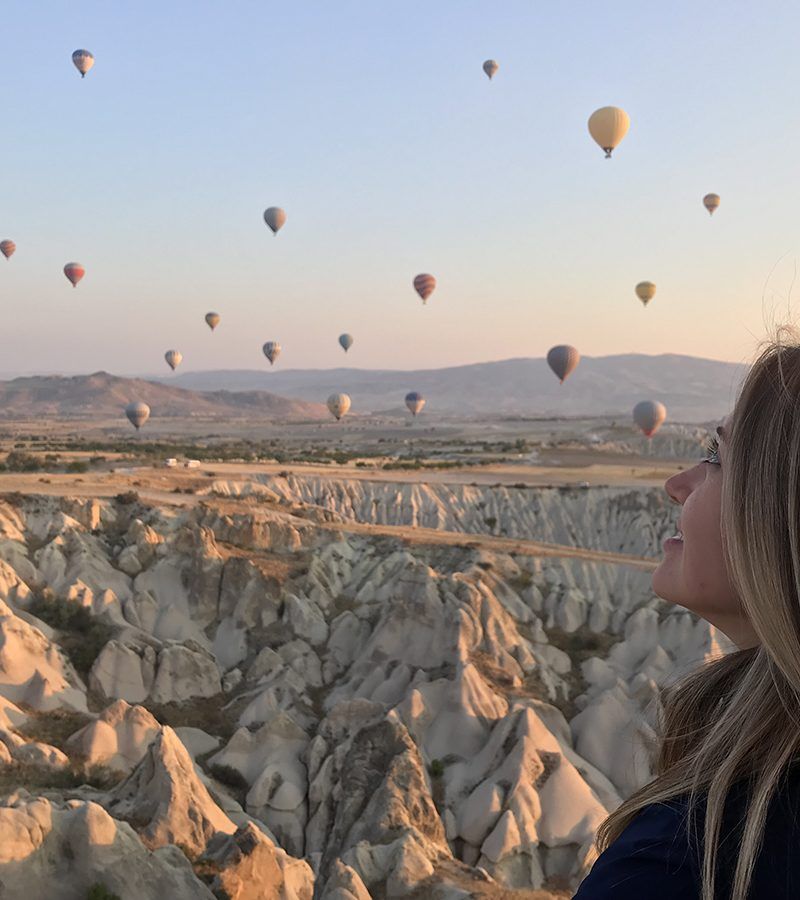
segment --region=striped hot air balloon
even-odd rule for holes
[[[419,392],[409,392],[405,397],[405,404],[411,412],[413,416],[416,416],[423,408],[426,402],[425,398]]]
[[[205,320],[208,326],[212,331],[216,328],[219,323],[221,318],[219,314],[215,312],[210,312],[205,315]]]
[[[655,434],[661,426],[666,418],[667,412],[665,406],[661,403],[657,401],[641,401],[634,407],[633,414],[633,418],[636,424],[649,439]]]
[[[413,286],[421,298],[425,305],[427,300],[433,292],[436,287],[436,279],[432,274],[423,273],[416,276],[413,280]]]
[[[14,253],[16,249],[16,245],[15,242],[9,239],[4,240],[0,241],[0,250],[6,259],[10,258]]]
[[[347,413],[351,405],[351,399],[347,394],[341,393],[336,393],[329,396],[327,400],[327,405],[329,410],[336,419],[338,421]]]
[[[165,359],[170,368],[174,371],[181,362],[182,360],[182,354],[177,350],[172,349],[165,352]]]
[[[576,348],[569,345],[557,345],[549,350],[547,356],[547,363],[562,383],[577,366],[580,360],[580,355]]]
[[[138,431],[146,422],[149,418],[150,414],[150,409],[148,405],[142,402],[131,402],[125,408],[125,415]]]
[[[72,284],[73,288],[77,286],[77,283],[85,276],[85,269],[80,263],[74,262],[70,262],[65,265],[63,270],[66,277]]]
[[[285,212],[282,208],[276,207],[271,207],[266,209],[263,215],[265,222],[272,231],[274,235],[282,228],[286,221],[287,217]]]
[[[73,51],[72,58],[73,63],[80,73],[82,78],[83,78],[93,66],[95,61],[93,54],[83,48]]]
[[[263,346],[263,352],[269,361],[272,366],[275,360],[277,359],[281,352],[281,345],[275,341],[268,341]]]

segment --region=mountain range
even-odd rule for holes
[[[26,376],[0,382],[0,417],[20,419],[57,417],[70,418],[116,416],[130,400],[139,400],[150,405],[154,416],[302,420],[327,418],[325,400],[334,391],[351,395],[353,413],[406,414],[403,399],[410,390],[422,393],[428,403],[422,415],[471,416],[628,416],[638,401],[651,398],[665,404],[671,421],[702,422],[721,417],[731,408],[738,385],[746,370],[741,364],[671,354],[655,356],[633,354],[585,358],[562,385],[542,359],[523,358],[436,369],[404,371],[348,368],[322,369],[193,371],[170,376],[152,375],[145,378],[120,377],[105,372],[68,376]]]
[[[402,410],[406,392],[419,390],[427,400],[427,412],[454,415],[629,415],[633,406],[642,399],[657,399],[666,405],[670,418],[692,423],[722,417],[731,407],[737,387],[746,370],[741,364],[673,354],[656,355],[629,354],[599,357],[585,357],[565,383],[561,385],[542,358],[522,358],[445,368],[407,371],[346,368],[325,369],[229,370],[189,372],[157,379],[195,391],[250,392],[264,390],[309,401],[323,402],[331,392],[346,392],[352,397],[353,412],[389,412]]]
[[[179,417],[192,416],[226,418],[249,416],[287,420],[318,419],[329,416],[324,404],[289,399],[264,391],[196,391],[142,379],[117,377],[103,371],[88,375],[70,376],[30,376],[0,382],[0,417],[22,419],[42,418],[119,417],[124,407],[133,400],[145,402],[151,407],[153,414],[162,417]]]

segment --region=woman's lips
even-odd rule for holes
[[[666,539],[663,543],[664,550],[681,546],[682,547],[684,540],[682,531],[678,529],[676,534]]]

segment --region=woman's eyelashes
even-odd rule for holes
[[[715,436],[710,436],[705,445],[706,455],[701,461],[715,465],[720,465],[719,452],[719,439]]]

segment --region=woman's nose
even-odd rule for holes
[[[693,489],[694,479],[694,474],[697,467],[694,467],[688,470],[679,472],[669,478],[665,483],[665,488],[666,492],[672,501],[682,505]]]

